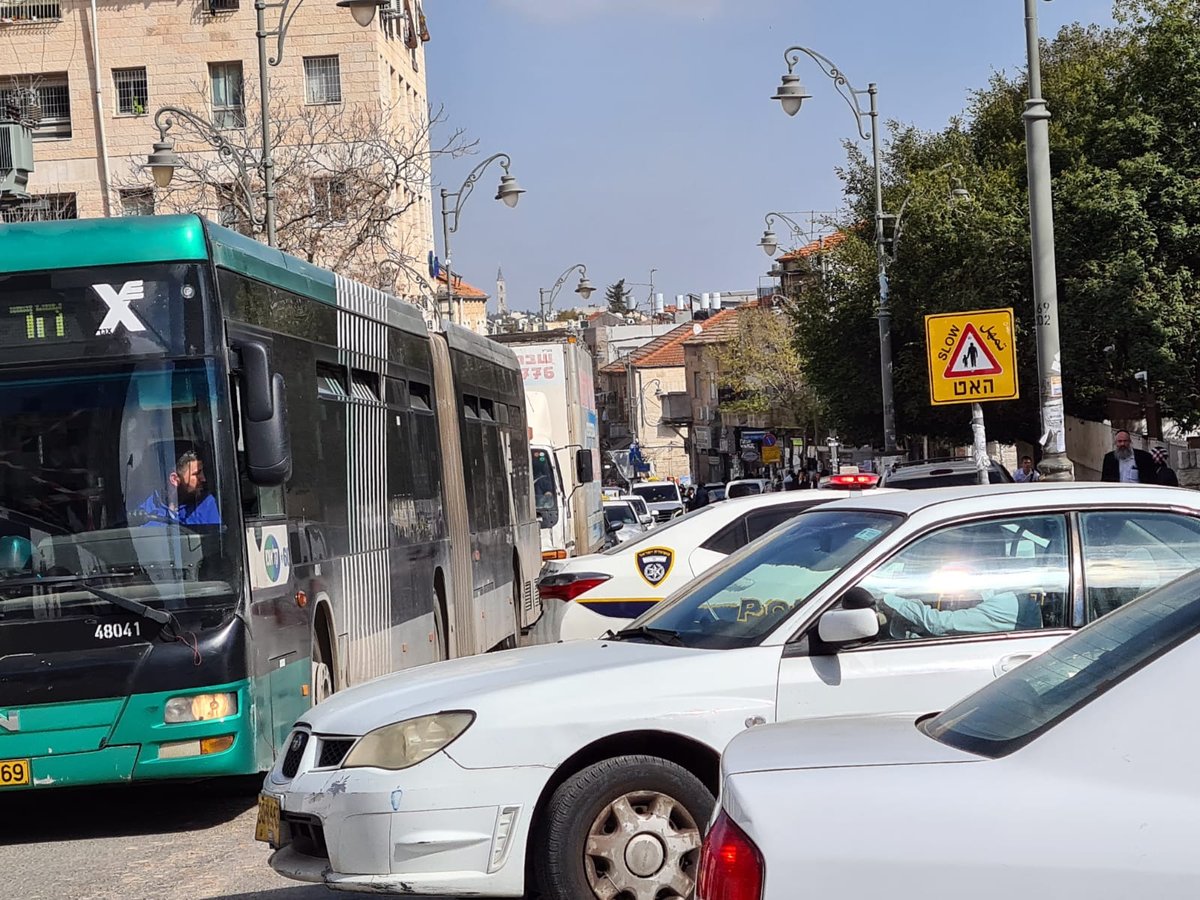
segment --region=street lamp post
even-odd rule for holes
[[[859,135],[864,140],[871,139],[874,176],[875,242],[879,289],[878,314],[880,339],[884,445],[885,452],[894,452],[896,448],[891,336],[891,315],[888,300],[887,266],[882,199],[881,174],[876,83],[870,83],[865,91],[854,88],[843,73],[826,57],[808,48],[793,45],[784,54],[787,70],[773,99],[779,100],[785,112],[793,117],[799,111],[804,100],[810,98],[794,71],[803,54],[811,58],[833,82],[836,89],[847,102],[854,114]],[[864,112],[858,99],[864,94],[869,96],[869,108]],[[869,133],[863,129],[867,118],[870,122]]]
[[[160,142],[156,144],[147,165],[151,169],[157,186],[164,189],[169,185],[175,168],[180,163],[173,149],[173,141],[165,136],[172,122],[167,118],[165,129],[159,117],[165,112],[189,120],[222,157],[233,162],[239,171],[253,222],[256,227],[265,226],[268,244],[277,247],[275,205],[274,166],[271,143],[267,66],[277,67],[282,60],[284,42],[288,28],[304,0],[285,0],[269,3],[264,0],[256,0],[256,33],[259,67],[259,82],[262,153],[259,165],[262,169],[264,213],[261,219],[255,215],[248,177],[248,169],[240,151],[230,145],[210,122],[177,107],[163,107],[155,114],[155,123],[160,131]],[[388,5],[389,0],[339,0],[337,6],[349,9],[356,23],[363,27],[371,25],[377,9]],[[279,9],[279,23],[271,31],[266,28],[265,14],[268,9]],[[277,39],[275,54],[268,59],[266,42],[271,36]]]
[[[494,161],[500,160],[504,171],[494,199],[501,200],[510,208],[515,207],[523,191],[515,177],[510,174],[511,159],[506,153],[496,153],[475,167],[457,191],[450,192],[443,188],[439,191],[442,203],[444,260],[447,289],[447,314],[455,324],[462,324],[461,308],[455,302],[450,241],[450,235],[457,232],[461,209],[485,169]],[[447,200],[453,196],[455,202],[452,209],[448,207]]]
[[[549,313],[552,309],[555,298],[570,274],[577,269],[580,271],[580,278],[577,286],[573,291],[582,297],[585,302],[589,300],[595,289],[591,284],[587,276],[586,266],[581,263],[576,263],[566,269],[560,276],[549,291],[539,288],[539,305],[541,322],[544,330],[546,326]]]
[[[769,257],[773,257],[779,248],[779,241],[774,229],[774,220],[781,220],[790,227],[794,240],[803,235],[814,241],[821,232],[834,229],[830,226],[824,226],[819,229],[815,228],[815,213],[810,215],[810,225],[808,229],[801,225],[788,215],[781,212],[768,212],[764,218],[766,227],[758,245]]]
[[[163,106],[155,112],[154,123],[159,131],[159,141],[155,142],[145,167],[149,168],[156,186],[164,189],[169,186],[175,171],[182,163],[174,149],[174,139],[169,133],[177,118],[186,121],[194,127],[217,152],[220,158],[232,166],[237,172],[237,184],[244,195],[250,222],[256,229],[264,226],[264,221],[258,214],[250,179],[245,151],[231,144],[211,122],[185,109],[172,106]]]
[[[1023,114],[1027,140],[1028,189],[1030,206],[1031,252],[1038,362],[1043,455],[1039,466],[1044,481],[1073,481],[1073,467],[1066,453],[1061,359],[1060,352],[1048,123],[1050,114],[1041,92],[1040,56],[1036,0],[1025,0],[1025,16],[1029,77],[1029,95]]]

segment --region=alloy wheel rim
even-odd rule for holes
[[[600,900],[683,900],[693,896],[701,839],[700,831],[693,817],[683,804],[666,794],[652,791],[636,791],[621,795],[606,806],[595,818],[589,830],[584,851],[585,872],[594,897]]]

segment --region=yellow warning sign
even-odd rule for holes
[[[936,405],[971,403],[1015,399],[1019,397],[1012,308],[925,316],[930,383],[931,404]]]

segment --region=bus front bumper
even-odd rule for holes
[[[6,707],[0,729],[0,791],[107,784],[153,779],[200,778],[252,773],[258,770],[253,737],[249,681],[201,689],[17,707]],[[228,693],[237,695],[237,711],[221,719],[169,724],[164,721],[164,706],[170,698],[205,693]]]

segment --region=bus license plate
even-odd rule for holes
[[[255,840],[266,842],[273,846],[278,846],[280,830],[280,800],[276,797],[262,792],[259,797],[255,833]]]
[[[12,759],[10,760],[0,760],[0,787],[28,786],[30,782],[30,759]]]

